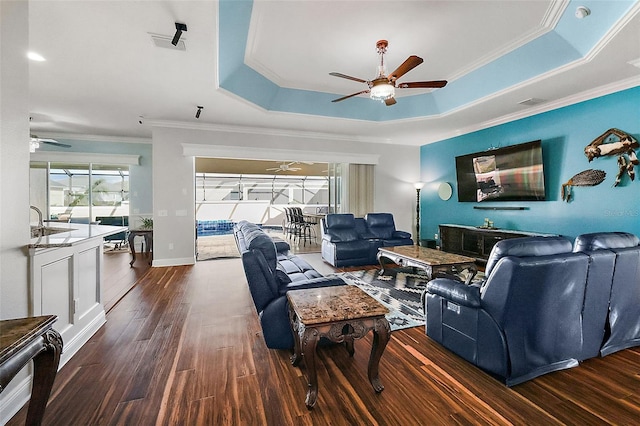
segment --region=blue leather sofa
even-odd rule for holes
[[[587,253],[592,260],[589,272],[588,298],[585,302],[585,307],[590,308],[593,313],[591,317],[585,316],[585,344],[584,355],[590,357],[597,356],[599,350],[601,357],[629,347],[640,346],[640,239],[632,234],[620,232],[604,232],[580,235],[575,240],[574,251]]]
[[[447,278],[438,278],[428,283],[423,302],[426,314],[426,334],[447,348],[511,386],[556,370],[577,366],[579,361],[640,345],[640,238],[628,233],[610,232],[580,235],[573,244],[561,237],[534,237],[503,240],[494,245],[486,267],[486,277],[483,281],[469,285]]]
[[[527,237],[499,241],[494,247],[486,265],[486,279],[480,283],[469,285],[447,278],[437,278],[429,282],[424,297],[427,335],[463,358],[495,376],[511,386],[553,371],[577,366],[582,346],[582,312],[589,265],[589,255],[573,252],[571,242],[561,237]]]
[[[259,317],[264,339],[267,347],[275,349],[288,349],[293,348],[293,337],[289,321],[286,292],[290,290],[312,288],[339,285],[345,285],[344,281],[337,277],[324,277],[314,269],[304,260],[290,253],[290,246],[286,241],[279,239],[273,239],[255,224],[245,221],[241,221],[234,226],[234,234],[237,246],[242,258],[243,265],[250,292]]]
[[[376,264],[378,248],[383,247],[407,245],[413,245],[411,234],[407,232],[396,230],[393,215],[389,213],[369,213],[363,218],[355,218],[353,214],[347,213],[345,214],[328,214],[322,221],[322,231],[323,235],[321,248],[323,260],[335,267],[367,265]]]

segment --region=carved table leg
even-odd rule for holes
[[[128,236],[128,241],[132,257],[132,259],[129,266],[133,266],[136,256],[135,247],[134,243],[135,235],[133,232],[130,232]]]
[[[52,388],[56,375],[62,350],[62,339],[60,335],[57,331],[50,329],[43,336],[43,350],[33,358],[34,371],[32,392],[27,414],[26,424],[31,425],[40,425],[43,419],[44,413]]]
[[[382,317],[375,320],[373,341],[371,353],[368,366],[368,377],[375,391],[379,393],[385,388],[381,383],[379,377],[379,362],[390,337],[390,327],[386,318]]]
[[[146,255],[149,265],[152,265],[152,257],[151,253],[152,253],[153,238],[152,234],[148,233],[144,233],[144,238],[146,246]]]
[[[316,349],[319,338],[319,332],[314,328],[307,328],[301,334],[302,340],[301,344],[302,348],[302,355],[304,358],[307,371],[308,389],[305,403],[308,409],[312,409],[316,402],[318,390],[316,366]]]
[[[379,273],[380,276],[384,274],[384,264],[383,260],[385,257],[382,253],[378,252],[377,256],[376,256],[381,268],[380,272]]]
[[[355,352],[354,345],[354,339],[353,335],[354,331],[353,327],[350,325],[346,325],[347,329],[344,338],[345,347],[346,347],[348,354],[349,352],[350,357],[353,357]]]
[[[302,358],[300,341],[302,337],[300,333],[301,328],[304,333],[304,325],[298,322],[295,312],[289,305],[289,314],[294,341],[294,352],[290,359],[293,366],[298,366]]]

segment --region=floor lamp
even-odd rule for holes
[[[415,182],[414,186],[416,190],[416,245],[420,246],[420,192],[424,185],[424,182]]]

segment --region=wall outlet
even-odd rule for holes
[[[170,249],[168,250],[172,250],[174,249],[174,245],[173,243],[169,243],[168,248]]]
[[[438,238],[439,234],[437,233],[434,234],[434,239],[437,240],[438,240]]]
[[[158,210],[158,216],[161,217],[167,217],[168,215],[168,211],[166,210]]]

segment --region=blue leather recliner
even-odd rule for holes
[[[413,245],[411,234],[407,232],[396,230],[393,215],[389,213],[369,213],[363,218],[356,218],[350,213],[343,214],[328,214],[322,221],[322,231],[323,235],[321,249],[323,260],[335,267],[367,265],[376,264],[378,248],[383,247],[407,245]]]
[[[590,269],[587,297],[585,301],[585,314],[589,308],[590,315],[585,315],[585,328],[589,327],[585,332],[585,342],[589,344],[585,351],[585,355],[594,356],[600,355],[604,356],[623,349],[640,345],[640,239],[633,234],[621,232],[604,232],[579,235],[574,242],[574,251],[587,253],[592,259],[592,265]]]
[[[274,349],[292,349],[294,342],[289,320],[288,307],[286,292],[290,290],[304,289],[340,285],[345,285],[344,281],[337,277],[324,277],[304,260],[290,253],[290,246],[285,240],[273,239],[255,224],[245,221],[241,221],[234,226],[234,234],[237,246],[242,258],[243,265],[250,292],[259,317],[264,339],[267,347]]]
[[[550,372],[576,366],[582,355],[582,314],[590,259],[588,255],[572,251],[572,243],[561,237],[527,237],[499,241],[493,248],[485,269],[486,279],[479,283],[470,285],[448,278],[437,278],[428,283],[423,301],[426,314],[426,334],[453,352],[512,386]]]

